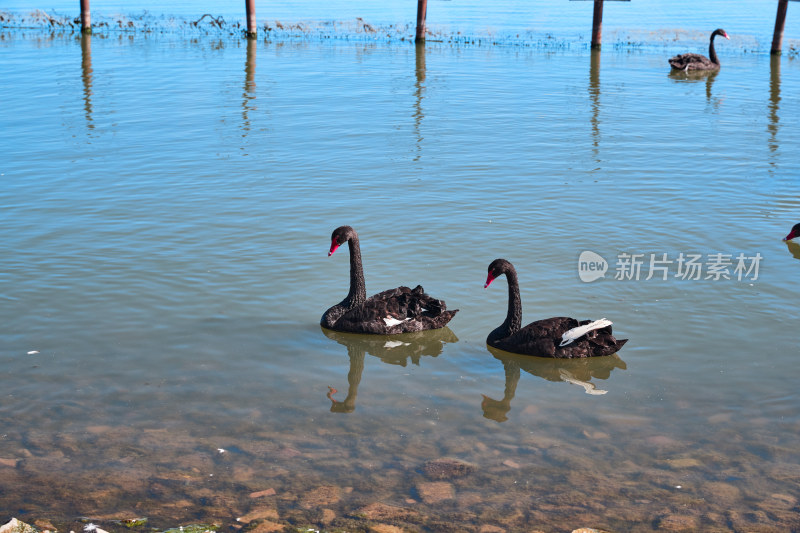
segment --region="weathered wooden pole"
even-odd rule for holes
[[[418,0],[415,43],[416,42],[424,42],[426,33],[426,20],[427,4],[427,0]]]
[[[245,0],[246,6],[247,28],[246,33],[246,37],[251,38],[256,38],[257,34],[256,19],[255,0]]]
[[[90,0],[80,0],[80,12],[81,28],[81,32],[86,33],[91,33],[91,27],[90,4]]]
[[[787,14],[788,0],[779,0],[778,5],[774,30],[772,45],[771,50],[771,54],[776,55],[781,54],[782,43],[786,14]]]
[[[601,48],[602,32],[603,2],[603,0],[594,0],[593,19],[592,33],[591,48],[598,50]]]

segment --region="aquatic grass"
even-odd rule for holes
[[[268,42],[314,42],[335,41],[346,42],[403,43],[414,42],[415,24],[410,22],[406,23],[376,24],[357,17],[351,20],[295,21],[267,20],[258,25],[258,39]],[[237,40],[245,37],[246,28],[241,21],[227,22],[221,14],[205,13],[195,20],[171,16],[156,16],[144,10],[140,13],[92,16],[94,34],[135,33],[171,34],[193,38],[210,37]],[[588,37],[580,33],[573,36],[558,36],[548,31],[529,30],[506,32],[468,32],[437,29],[435,25],[429,25],[426,39],[428,43],[441,43],[460,46],[516,47],[539,50],[588,50],[590,46]],[[707,38],[706,32],[669,28],[656,30],[609,31],[605,34],[604,46],[619,51],[663,50],[668,53],[704,45]],[[80,18],[59,13],[36,10],[27,13],[0,11],[0,28],[7,30],[29,30],[53,34],[64,32],[80,33]],[[734,49],[743,54],[761,54],[769,52],[770,43],[762,43],[755,37],[735,36],[723,53],[730,55]],[[800,44],[788,39],[785,53],[791,58],[797,57]]]

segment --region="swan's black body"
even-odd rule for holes
[[[442,328],[451,320],[458,310],[447,311],[445,302],[429,296],[419,285],[413,289],[403,286],[382,292],[367,299],[358,235],[355,230],[348,226],[342,226],[333,231],[329,256],[346,241],[349,245],[350,257],[350,292],[343,301],[327,310],[322,317],[321,325],[326,328],[338,331],[387,335]],[[395,320],[401,323],[392,324]]]
[[[729,40],[729,38],[724,29],[717,29],[710,35],[709,54],[709,58],[700,54],[690,53],[678,55],[668,60],[673,69],[688,71],[699,70],[715,70],[720,68],[720,63],[715,51],[714,43],[714,39],[718,34]]]
[[[521,328],[522,311],[519,287],[516,270],[510,262],[504,259],[497,259],[489,265],[486,286],[499,276],[505,274],[508,282],[509,292],[508,314],[504,323],[489,334],[486,341],[489,346],[513,353],[543,357],[564,358],[580,358],[609,355],[617,352],[628,340],[615,340],[610,326],[592,331],[569,344],[561,348],[562,335],[570,329],[590,323],[588,320],[582,321],[567,317],[556,317],[535,321]]]

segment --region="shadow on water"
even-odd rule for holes
[[[94,127],[92,115],[92,90],[93,76],[91,46],[91,34],[83,33],[80,38],[81,52],[81,61],[84,107],[87,129],[91,131]]]
[[[245,80],[242,98],[242,113],[244,136],[250,131],[251,124],[250,119],[250,112],[255,110],[256,89],[255,74],[256,70],[257,42],[255,39],[247,39],[245,70]]]
[[[503,400],[496,400],[484,395],[481,405],[484,417],[500,422],[507,421],[507,414],[511,408],[511,402],[515,395],[521,369],[531,374],[552,382],[563,382],[582,386],[587,394],[598,395],[607,394],[607,390],[598,389],[591,379],[607,380],[614,369],[628,369],[626,364],[617,353],[609,356],[574,359],[565,359],[545,358],[514,354],[486,346],[493,356],[502,362],[505,373],[505,387]]]
[[[714,98],[712,90],[714,82],[719,73],[719,70],[701,71],[685,71],[672,69],[667,76],[676,82],[698,82],[705,81],[706,89],[706,98],[709,105],[716,110],[717,110],[721,101],[719,98]]]
[[[346,398],[340,402],[332,397],[337,390],[329,386],[327,397],[332,401],[331,412],[348,413],[355,411],[357,393],[365,363],[365,355],[368,353],[378,358],[384,363],[406,367],[409,362],[419,367],[422,356],[436,357],[441,354],[445,344],[458,342],[458,338],[448,327],[440,329],[389,336],[377,335],[367,335],[339,332],[321,328],[325,336],[345,346],[349,356],[348,389]]]

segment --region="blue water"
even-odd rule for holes
[[[497,3],[497,14],[483,19],[477,3],[430,2],[428,25],[442,37],[421,48],[395,38],[368,38],[345,27],[328,38],[267,35],[249,42],[224,31],[176,30],[157,7],[141,5],[164,32],[128,31],[99,27],[91,37],[43,26],[5,28],[0,35],[0,138],[5,156],[0,159],[0,248],[0,358],[5,374],[0,406],[0,518],[43,519],[77,531],[80,515],[116,531],[109,519],[148,515],[154,528],[207,520],[233,527],[252,511],[274,506],[276,524],[351,531],[381,524],[421,531],[443,531],[445,521],[462,530],[563,531],[587,526],[613,531],[668,530],[681,523],[694,530],[791,531],[800,528],[795,358],[798,246],[781,242],[798,217],[800,66],[794,54],[791,4],[783,57],[768,56],[775,3],[705,3],[702,11],[677,4],[607,3],[603,53],[588,52],[591,3],[563,1],[542,6]],[[347,252],[326,257],[333,228],[349,223],[360,232],[368,293],[418,283],[460,312],[444,332],[401,338],[399,347],[374,338],[326,334],[318,325],[321,314],[348,292]],[[484,290],[487,264],[496,256],[511,259],[519,273],[525,322],[550,316],[612,319],[616,336],[631,340],[616,357],[586,362],[539,361],[489,352],[484,337],[504,319],[507,295],[502,278]],[[399,5],[276,4],[268,21],[366,21],[382,28],[414,21]],[[690,80],[669,74],[666,59],[674,52],[704,50],[707,30],[724,26],[733,39],[716,43],[723,65],[718,75]],[[425,462],[448,456],[476,466],[469,476],[434,481],[424,475]],[[605,279],[582,282],[577,259],[592,250],[609,263]],[[701,254],[704,279],[679,279],[679,255]],[[640,279],[614,279],[625,253],[643,257]],[[237,12],[175,3],[173,12],[184,21],[211,10],[232,22]],[[729,279],[705,279],[714,254],[730,254]],[[739,279],[734,270],[737,255],[761,257],[758,272]],[[32,7],[74,16],[69,4],[14,5],[2,9],[23,14]],[[668,279],[648,278],[650,259],[668,255]],[[372,515],[362,509],[376,502],[415,513]],[[95,20],[112,20],[121,8],[94,3]],[[477,37],[482,44],[452,43],[459,30]],[[536,44],[549,32],[557,46]],[[249,497],[272,487],[275,496]]]

